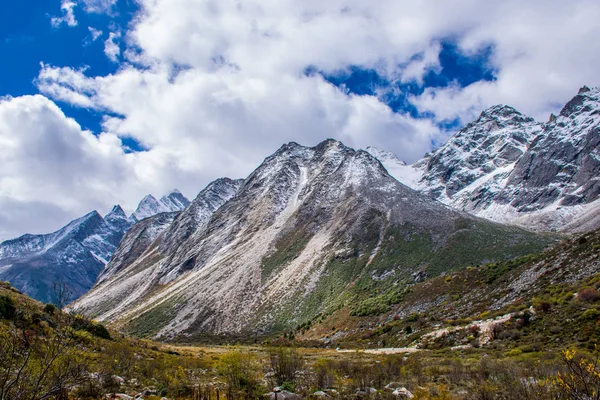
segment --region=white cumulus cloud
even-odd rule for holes
[[[37,82],[45,107],[32,107],[32,98],[4,100],[4,119],[13,113],[10,126],[1,124],[0,135],[15,142],[24,130],[37,137],[57,137],[65,126],[73,139],[90,144],[71,151],[84,156],[71,158],[74,165],[102,156],[102,167],[82,168],[94,188],[62,185],[63,176],[53,168],[54,158],[39,158],[39,164],[48,163],[45,185],[54,185],[52,193],[60,193],[54,201],[41,194],[30,174],[15,167],[11,179],[20,181],[18,194],[0,202],[4,215],[31,208],[36,201],[65,211],[54,222],[77,216],[83,211],[121,201],[130,211],[145,193],[160,195],[175,186],[192,198],[207,182],[221,176],[244,177],[281,144],[291,140],[311,146],[331,136],[357,148],[373,145],[392,151],[412,163],[448,136],[436,123],[458,118],[466,123],[484,108],[502,102],[540,119],[564,104],[583,84],[600,85],[596,67],[600,62],[600,4],[594,0],[546,0],[487,2],[476,0],[438,1],[383,0],[375,2],[353,0],[305,1],[281,0],[138,0],[140,10],[126,30],[111,32],[105,44],[106,56],[119,64],[118,72],[96,77],[89,68],[42,64]],[[327,82],[318,74],[305,74],[307,69],[337,73],[355,65],[376,70],[390,80],[419,85],[428,72],[441,73],[440,52],[444,41],[451,39],[463,56],[476,55],[483,49],[491,49],[488,64],[496,80],[476,82],[464,88],[455,83],[443,88],[430,88],[408,100],[427,118],[414,118],[403,112],[395,113],[377,97],[351,95]],[[60,115],[60,110],[50,99],[106,114],[99,138],[72,126],[75,122]],[[25,109],[54,118],[54,131],[31,126]],[[111,12],[115,0],[84,0],[84,9],[94,12]],[[134,138],[148,151],[131,154],[123,153],[118,137]],[[32,230],[32,225],[6,222],[12,232]],[[16,151],[13,162],[26,153]]]
[[[74,8],[78,5],[74,1],[68,0],[62,0],[61,6],[61,10],[63,15],[60,17],[51,17],[51,25],[54,27],[58,27],[64,23],[65,24],[71,27],[77,26],[78,24],[74,14]]]
[[[94,27],[89,26],[88,29],[90,33],[92,42],[95,41],[102,36],[103,32],[102,30],[93,28]]]
[[[121,51],[119,41],[121,34],[120,32],[110,32],[108,38],[105,42],[104,52],[107,57],[113,62],[118,62]]]

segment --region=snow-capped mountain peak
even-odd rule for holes
[[[146,195],[140,202],[135,212],[131,215],[131,219],[136,222],[154,215],[165,212],[172,212],[181,211],[187,207],[191,203],[179,190],[175,189],[168,194],[164,196],[159,200],[150,194]]]
[[[124,211],[121,206],[117,204],[118,205],[113,206],[113,207],[109,213],[103,218],[107,219],[122,218],[127,218],[127,217]]]
[[[168,194],[164,196],[160,199],[160,203],[166,206],[170,212],[180,211],[187,207],[191,203],[178,189],[174,189]]]
[[[591,88],[584,86],[562,109],[558,115],[552,115],[547,123],[540,123],[509,106],[495,105],[483,111],[476,120],[468,124],[454,135],[441,147],[407,169],[393,162],[387,154],[370,150],[398,180],[451,206],[498,222],[513,223],[540,230],[559,229],[574,229],[572,222],[581,213],[591,213],[600,206],[591,204],[600,196],[600,88]]]

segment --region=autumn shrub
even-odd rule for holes
[[[600,371],[598,367],[598,355],[592,360],[577,354],[574,350],[567,350],[562,353],[562,362],[566,369],[564,372],[558,372],[554,381],[562,393],[566,398],[579,399],[598,399],[600,396]]]
[[[274,385],[283,385],[286,383],[294,387],[297,383],[298,375],[304,364],[304,359],[297,351],[295,348],[290,348],[278,347],[269,349],[269,359],[272,372],[273,382]]]
[[[238,399],[258,399],[261,395],[260,377],[258,373],[261,368],[259,361],[255,355],[249,353],[236,350],[237,351],[231,351],[221,356],[216,369],[225,381],[227,388],[227,397],[229,400]]]
[[[586,288],[579,292],[577,296],[578,299],[584,302],[591,303],[593,303],[599,300],[600,300],[600,294],[596,289],[590,288]]]

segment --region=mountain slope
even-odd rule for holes
[[[25,235],[16,239],[6,241],[0,244],[0,280],[9,281],[13,285],[32,297],[45,302],[55,301],[54,284],[58,282],[67,286],[71,294],[70,300],[79,297],[93,285],[99,273],[105,266],[129,225],[124,214],[119,206],[115,206],[111,212],[104,218],[95,211],[71,222],[59,231],[44,235]]]
[[[66,285],[71,293],[69,300],[74,300],[90,289],[111,258],[123,236],[136,221],[162,213],[178,213],[191,203],[176,189],[162,197],[160,201],[149,195],[142,199],[136,211],[128,218],[120,205],[115,205],[107,215],[102,217],[95,211],[71,222],[56,232],[50,234],[36,235],[27,234],[21,237],[0,243],[0,280],[6,280],[35,299],[46,302],[55,302],[55,283]],[[164,216],[157,219],[162,222],[170,217]],[[173,220],[174,214],[169,221]]]
[[[98,285],[71,307],[103,320],[118,321],[137,334],[172,338],[178,335],[251,333],[266,334],[312,319],[318,314],[347,300],[350,294],[375,282],[378,288],[390,288],[414,279],[412,274],[436,275],[446,270],[530,252],[547,244],[551,240],[524,231],[495,224],[454,211],[399,183],[367,152],[353,150],[334,140],[328,140],[311,149],[290,142],[268,158],[245,180],[237,193],[214,213],[206,223],[197,225],[193,234],[183,234],[183,241],[174,246],[168,242],[172,235],[164,233],[135,261]],[[168,230],[176,229],[177,219]]]
[[[576,222],[584,215],[593,215],[600,203],[596,204],[600,190],[599,144],[600,140],[600,88],[591,89],[584,87],[562,110],[558,116],[554,116],[546,123],[539,123],[508,106],[494,106],[482,112],[478,119],[467,125],[453,136],[441,147],[413,165],[406,166],[387,156],[380,156],[377,149],[371,151],[398,180],[452,207],[498,222],[515,224],[537,230],[556,230],[579,231],[596,227],[588,224],[582,229]]]

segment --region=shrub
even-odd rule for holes
[[[551,308],[551,304],[549,302],[539,298],[533,298],[532,303],[533,306],[536,311],[540,311],[544,313],[548,313],[549,312]]]
[[[232,351],[221,356],[218,364],[217,369],[226,382],[227,388],[227,398],[258,398],[260,390],[260,381],[257,372],[260,367],[257,359],[253,354],[237,351]]]
[[[111,339],[110,333],[102,324],[90,321],[80,316],[77,316],[72,323],[71,327],[76,330],[83,330],[88,332],[95,336],[106,339]]]
[[[380,295],[377,297],[369,298],[363,301],[356,306],[356,308],[351,311],[351,316],[372,316],[382,314],[391,310],[387,303],[382,300]]]
[[[520,349],[516,348],[514,349],[512,349],[506,352],[506,355],[509,357],[517,356],[522,354],[524,352]]]
[[[470,327],[469,325],[468,331],[472,336],[476,337],[479,335],[481,328],[480,330],[480,326],[476,325],[471,325]]]
[[[280,386],[286,383],[292,386],[296,385],[297,374],[302,368],[304,361],[295,349],[291,348],[274,348],[269,351],[270,365],[273,372],[274,384]]]
[[[46,314],[52,315],[54,314],[56,310],[56,306],[50,303],[46,303],[43,310]]]
[[[589,320],[593,320],[598,318],[599,316],[600,318],[600,311],[596,310],[598,309],[589,309],[583,312],[582,317],[584,319]]]
[[[0,318],[10,320],[14,319],[17,310],[13,300],[11,297],[4,295],[0,297]]]
[[[591,288],[587,288],[578,293],[577,298],[582,301],[589,303],[592,303],[597,301],[600,299],[600,295],[596,289]]]

